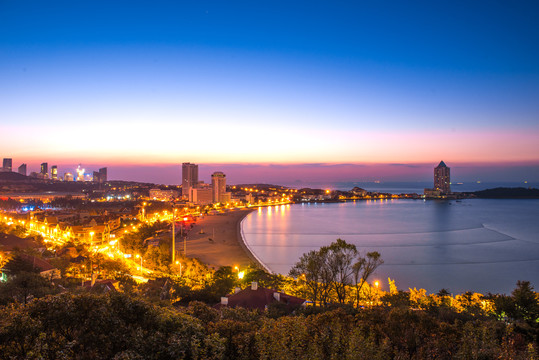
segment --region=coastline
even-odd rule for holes
[[[222,266],[229,266],[242,268],[253,264],[258,267],[265,269],[261,262],[254,256],[244,242],[242,235],[241,223],[248,214],[257,209],[243,209],[212,215],[206,215],[198,219],[195,225],[188,235],[186,243],[187,247],[187,257],[196,258],[210,267],[216,269]],[[183,240],[177,241],[177,248],[183,252]]]

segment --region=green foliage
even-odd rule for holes
[[[0,283],[0,304],[6,304],[12,302],[19,302],[25,304],[32,299],[42,297],[48,294],[55,292],[55,290],[51,283],[35,272],[19,271],[16,275],[11,276],[8,281],[4,283]]]
[[[395,293],[392,293],[386,294],[380,299],[383,304],[386,305],[393,307],[408,308],[411,306],[410,294],[411,293],[400,290]]]
[[[222,339],[206,333],[199,320],[166,308],[159,308],[138,299],[118,294],[99,296],[86,294],[80,295],[63,294],[34,301],[25,307],[4,308],[0,315],[0,353],[7,357],[51,359],[66,358],[91,359],[133,358],[154,359],[220,359],[223,351]]]
[[[33,264],[25,260],[19,255],[14,255],[9,261],[6,265],[4,265],[5,270],[7,270],[9,274],[13,276],[18,274],[22,272],[30,272],[37,273],[40,271],[32,265]]]
[[[534,323],[539,322],[539,299],[537,294],[533,291],[533,287],[529,281],[518,281],[517,286],[512,293],[512,298],[514,302],[514,313],[513,315],[515,319],[522,319],[529,322]]]
[[[515,327],[491,318],[476,318],[468,314],[454,312],[457,318],[441,317],[442,313],[394,307],[378,307],[360,310],[351,307],[331,310],[317,306],[309,316],[306,311],[298,315],[268,317],[268,314],[242,309],[223,308],[221,313],[200,302],[192,302],[182,312],[166,306],[158,307],[138,298],[122,294],[92,295],[88,294],[72,295],[67,293],[33,300],[26,305],[16,304],[0,307],[0,352],[3,358],[31,359],[298,359],[533,359],[537,357],[536,340],[528,338]],[[444,311],[451,311],[446,307],[440,307]]]

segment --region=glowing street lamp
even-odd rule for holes
[[[141,255],[137,254],[136,255],[135,257],[138,258],[136,259],[140,258],[140,266],[141,276],[143,275],[142,260],[143,260]]]
[[[176,261],[175,264],[180,266],[180,275],[178,276],[182,277],[182,263],[178,261]]]

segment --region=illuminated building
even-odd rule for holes
[[[442,160],[439,165],[434,169],[434,189],[439,191],[443,194],[447,194],[451,193],[450,184],[450,168],[446,166],[446,165]]]
[[[48,179],[48,163],[42,163],[40,169],[40,177],[44,179]]]
[[[226,175],[222,172],[214,172],[212,175],[213,202],[214,203],[227,202],[222,200],[226,197]]]
[[[212,188],[208,185],[204,185],[194,188],[190,188],[189,202],[199,205],[207,205],[212,203],[213,199],[213,192]]]
[[[51,168],[51,178],[54,180],[58,180],[58,170],[56,165],[53,165]]]
[[[67,172],[65,173],[64,174],[64,181],[74,181],[74,178],[72,173]]]
[[[182,163],[182,196],[189,197],[190,191],[189,189],[197,187],[198,183],[198,165],[189,163]]]
[[[175,190],[170,189],[166,190],[164,190],[156,188],[157,189],[150,189],[149,192],[149,198],[154,200],[165,201],[169,201],[173,200],[179,196],[179,192]]]
[[[80,167],[82,166],[79,164],[76,170],[77,175],[76,180],[77,181],[83,181],[85,180],[84,175],[85,169]]]
[[[3,165],[2,170],[6,172],[11,172],[12,170],[12,159],[10,158],[4,158],[3,161]]]
[[[27,164],[24,164],[24,163],[18,167],[18,173],[26,176],[27,172]]]

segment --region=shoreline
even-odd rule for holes
[[[248,215],[256,209],[252,209],[252,211],[247,212],[238,223],[237,240],[240,245],[246,253],[253,261],[258,267],[264,270],[269,273],[273,273],[254,253],[249,247],[246,242],[245,239],[242,226],[243,222]]]
[[[246,245],[242,236],[242,223],[247,215],[256,210],[254,207],[249,209],[235,210],[230,212],[211,215],[206,215],[198,219],[195,225],[188,235],[186,240],[187,250],[187,256],[191,258],[196,258],[209,267],[216,269],[222,266],[229,266],[242,268],[253,264],[262,269],[266,269],[263,265],[253,254]],[[183,252],[183,240],[177,241],[177,248]]]

